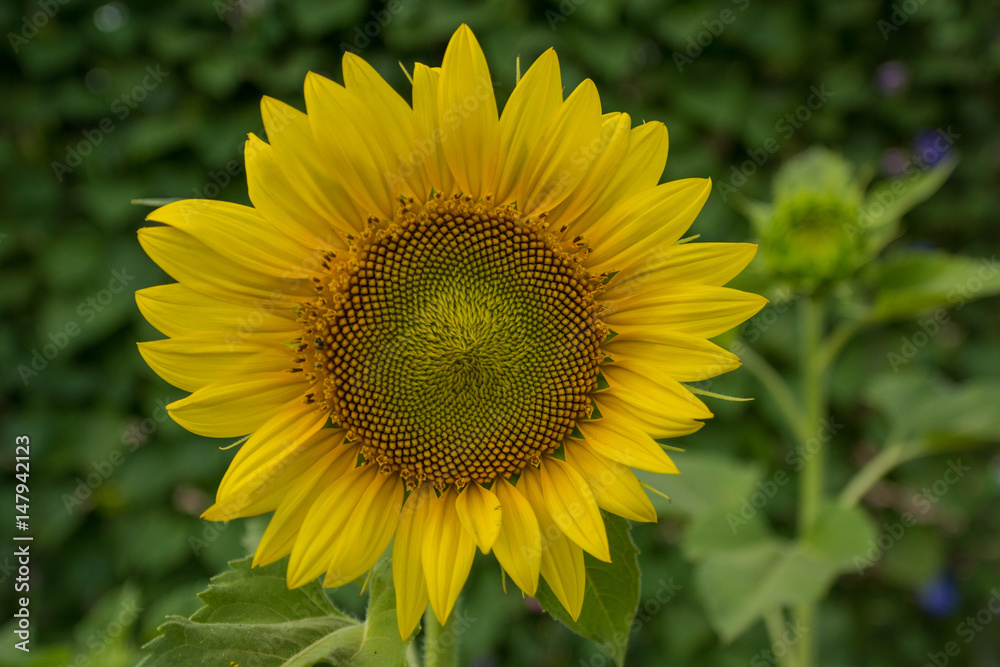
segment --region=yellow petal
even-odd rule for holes
[[[563,533],[591,555],[606,562],[611,560],[604,522],[593,494],[585,479],[574,468],[563,461],[547,456],[543,461],[540,470],[540,478],[542,493],[550,516]]]
[[[356,465],[358,446],[342,444],[347,432],[340,429],[323,429],[310,438],[309,446],[326,452],[317,463],[306,470],[281,502],[269,523],[255,553],[253,565],[258,566],[270,564],[290,554],[300,528],[313,504],[326,489]]]
[[[393,580],[396,593],[396,612],[399,631],[402,638],[407,639],[419,622],[429,602],[422,561],[422,547],[425,527],[427,523],[432,503],[437,500],[429,483],[424,483],[412,491],[401,512],[392,547],[392,558]]]
[[[767,303],[766,299],[758,295],[729,288],[697,285],[680,285],[654,293],[645,293],[611,302],[602,319],[615,331],[621,333],[634,333],[639,328],[647,329],[652,325],[681,333],[710,338],[725,332],[753,316]]]
[[[256,305],[246,304],[234,304],[209,297],[178,283],[173,283],[143,289],[136,292],[136,301],[140,310],[147,321],[164,334],[173,337],[202,334],[213,332],[220,336],[223,341],[235,345],[258,333],[263,334],[283,332],[296,335],[299,331],[294,312],[290,309],[278,308],[275,303],[262,301]]]
[[[275,373],[262,373],[206,385],[189,396],[169,404],[167,409],[172,418],[185,429],[200,435],[223,438],[241,436],[253,432],[274,415],[296,402],[302,401],[308,385],[299,374],[287,372]]]
[[[602,509],[630,520],[654,523],[657,519],[656,511],[635,475],[628,467],[605,457],[594,451],[586,441],[570,440],[564,444],[565,450],[566,462],[579,471],[590,487],[598,504]]]
[[[517,84],[504,107],[499,123],[500,143],[501,147],[494,191],[498,203],[505,204],[515,199],[517,187],[523,175],[530,155],[543,136],[543,132],[550,119],[562,103],[562,87],[558,58],[554,49],[549,48],[537,59]]]
[[[527,595],[534,595],[537,589],[540,568],[542,544],[538,521],[530,504],[522,494],[505,479],[501,478],[494,485],[494,489],[500,502],[503,514],[501,528],[493,548],[496,559],[518,587]]]
[[[626,298],[641,292],[667,289],[676,284],[696,284],[720,286],[732,279],[746,267],[755,255],[757,246],[749,243],[686,243],[651,253],[643,261],[615,274],[602,294],[603,299],[617,299]]]
[[[455,32],[449,43],[444,56],[438,88],[438,103],[439,125],[443,133],[442,147],[448,163],[460,189],[467,195],[477,199],[484,196],[493,183],[499,152],[499,123],[492,81],[485,57],[474,35],[467,25],[463,24]]]
[[[145,361],[164,380],[186,391],[195,391],[210,383],[262,372],[282,372],[290,367],[291,355],[285,344],[294,338],[294,334],[252,334],[241,339],[233,335],[227,340],[225,333],[184,335],[171,339],[139,343],[138,348]]]
[[[713,415],[706,405],[689,390],[677,381],[667,376],[657,375],[648,370],[631,370],[615,364],[602,365],[602,373],[610,386],[607,391],[638,411],[677,420],[712,418]]]
[[[711,190],[711,181],[707,179],[686,179],[665,183],[628,199],[611,211],[605,219],[590,229],[587,241],[592,249],[584,264],[595,272],[623,269],[657,251],[672,245],[686,232],[700,211]]]
[[[371,569],[390,544],[397,527],[406,486],[396,473],[385,474],[379,473],[368,488],[355,508],[341,508],[346,516],[342,524],[336,514],[328,517],[328,521],[342,526],[341,532],[332,544],[326,575],[323,582],[323,587],[337,587],[352,581]]]
[[[296,588],[314,579],[327,570],[333,545],[342,536],[348,521],[368,518],[356,512],[364,496],[380,475],[376,465],[368,465],[351,469],[327,487],[312,504],[293,545],[287,572],[287,581],[289,588]]]
[[[348,247],[342,237],[354,229],[342,221],[342,214],[331,212],[328,199],[316,197],[309,189],[315,185],[314,181],[293,180],[298,173],[299,178],[306,178],[301,172],[303,166],[290,164],[290,160],[280,161],[276,150],[255,135],[250,134],[245,145],[244,155],[246,166],[249,196],[256,209],[278,229],[302,246],[329,251]]]
[[[366,105],[370,115],[370,127],[376,127],[381,140],[378,144],[384,149],[388,170],[384,175],[389,181],[393,191],[415,197],[420,201],[425,201],[430,192],[430,184],[423,166],[424,160],[418,143],[414,111],[370,65],[348,50],[343,57],[343,70],[346,87]]]
[[[439,123],[438,104],[438,90],[440,73],[435,69],[416,62],[413,77],[413,109],[417,124],[419,149],[425,157],[424,165],[433,187],[447,198],[455,193],[456,183],[446,159],[442,146],[444,136]]]
[[[525,215],[532,216],[549,211],[569,196],[584,177],[600,146],[602,127],[600,99],[595,85],[588,79],[582,82],[557,110],[528,160],[518,188],[518,207]]]
[[[167,224],[190,235],[224,257],[250,270],[282,278],[293,279],[306,277],[319,268],[320,264],[314,253],[280,232],[255,209],[229,202],[203,199],[193,199],[174,202],[154,210],[147,216],[147,220]]]
[[[258,513],[275,509],[293,483],[294,479],[323,455],[322,449],[308,446],[315,443],[310,438],[329,422],[328,409],[319,410],[315,404],[295,403],[276,415],[258,429],[241,446],[220,483],[215,504],[251,515],[247,508],[259,504],[262,499],[270,500],[266,507],[255,507]]]
[[[582,549],[564,535],[549,513],[541,482],[539,470],[529,467],[522,472],[518,485],[530,503],[538,519],[540,531],[543,537],[540,567],[540,572],[557,598],[573,619],[577,620],[581,612],[585,593],[586,581],[585,563]]]
[[[636,371],[645,370],[655,375],[671,377],[680,382],[692,382],[711,378],[739,367],[740,361],[736,355],[703,338],[656,328],[640,330],[635,329],[626,334],[621,334],[602,344],[602,350],[614,360],[617,366]]]
[[[391,217],[396,207],[396,197],[399,193],[392,193],[384,175],[391,170],[384,157],[385,153],[378,134],[372,131],[368,109],[356,96],[342,86],[311,71],[306,77],[305,94],[309,122],[318,148],[325,159],[325,167],[337,175],[360,211],[386,218]]]
[[[676,466],[660,445],[655,442],[644,430],[626,421],[603,418],[598,420],[582,420],[577,423],[578,428],[594,451],[610,459],[631,467],[658,473],[678,474]]]
[[[498,535],[501,525],[501,506],[496,494],[473,481],[468,484],[463,492],[459,494],[456,503],[456,511],[463,525],[473,538],[483,553],[489,553]]]
[[[207,296],[224,301],[251,304],[268,303],[277,308],[290,308],[297,305],[304,299],[315,294],[308,280],[283,279],[252,270],[219,254],[188,234],[172,227],[145,227],[138,231],[140,244],[152,260],[171,276],[186,286]]]
[[[655,439],[672,438],[688,435],[699,430],[704,426],[704,422],[698,421],[692,417],[680,414],[672,415],[647,411],[627,402],[611,390],[594,393],[593,397],[595,402],[603,415],[615,421],[629,422]]]
[[[302,202],[325,219],[325,224],[317,224],[309,219],[300,220],[304,224],[311,222],[310,228],[319,239],[328,239],[326,226],[343,231],[361,231],[370,211],[359,210],[356,202],[340,179],[336,171],[331,170],[317,144],[307,115],[289,105],[264,95],[261,104],[261,110],[268,141],[273,150],[273,158]]]
[[[430,602],[438,621],[444,625],[469,574],[476,549],[475,541],[462,525],[455,506],[457,493],[450,486],[439,498],[433,501],[424,531],[422,546],[422,561]]]
[[[573,190],[568,197],[550,212],[549,219],[555,228],[570,227],[571,223],[594,206],[610,183],[614,181],[628,152],[631,130],[631,120],[628,114],[614,113],[605,115],[603,120],[601,138],[596,150],[591,154],[581,155],[581,159],[588,160],[589,166],[585,164],[586,172],[581,181]]]
[[[613,208],[637,194],[653,188],[659,182],[667,158],[668,142],[667,128],[661,123],[653,121],[645,123],[631,130],[627,154],[615,171],[610,181],[602,188],[599,184],[600,194],[592,205],[582,211],[576,220],[569,219],[565,214],[560,215],[560,224],[569,224],[574,234],[589,236],[591,230],[605,220]]]

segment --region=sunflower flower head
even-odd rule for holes
[[[471,30],[463,24],[452,37],[440,68],[415,65],[409,103],[361,59],[347,52],[342,63],[345,86],[311,73],[305,84],[306,114],[266,97],[261,104],[268,142],[250,134],[245,151],[251,207],[205,200],[177,201],[153,212],[139,239],[150,257],[179,282],[138,291],[139,308],[168,339],[139,344],[143,357],[161,377],[192,394],[168,406],[173,419],[196,434],[224,438],[246,436],[204,517],[217,520],[275,512],[254,556],[258,566],[289,557],[288,584],[294,588],[322,575],[326,586],[338,586],[364,575],[390,545],[400,634],[409,637],[429,603],[443,623],[468,577],[476,550],[493,554],[516,585],[532,596],[541,576],[575,619],[585,600],[584,553],[610,560],[601,509],[637,521],[655,521],[656,513],[631,468],[674,474],[678,469],[656,440],[694,433],[712,413],[685,385],[735,369],[739,359],[707,340],[746,320],[764,305],[763,298],[724,287],[754,257],[755,245],[677,242],[689,228],[711,190],[708,180],[690,179],[659,184],[667,154],[667,131],[655,121],[633,127],[628,114],[604,113],[594,83],[586,80],[565,98],[555,51],[545,51],[522,77],[499,115],[488,65]]]

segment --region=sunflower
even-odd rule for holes
[[[246,436],[204,517],[217,521],[274,512],[253,561],[261,566],[289,556],[287,584],[296,588],[324,574],[324,586],[338,587],[366,573],[390,545],[400,634],[409,637],[428,604],[444,623],[465,582],[477,550],[493,552],[508,577],[527,595],[535,594],[541,575],[574,619],[581,613],[585,590],[584,551],[605,562],[611,558],[601,509],[635,521],[656,521],[655,510],[631,468],[663,473],[679,472],[657,440],[693,433],[713,414],[685,385],[737,368],[737,357],[708,340],[760,310],[765,299],[722,286],[746,266],[756,251],[752,244],[678,243],[710,194],[709,179],[688,179],[658,184],[667,158],[667,130],[658,121],[633,126],[627,113],[603,113],[595,85],[587,79],[564,99],[557,56],[550,48],[520,78],[500,115],[485,57],[471,30],[463,24],[451,38],[440,69],[415,64],[410,105],[362,59],[348,52],[343,59],[344,86],[310,72],[305,83],[306,114],[265,96],[262,111],[268,142],[250,134],[245,153],[251,207],[204,199],[173,202],[153,212],[138,237],[147,254],[178,283],[140,290],[136,300],[148,321],[170,338],[139,344],[144,359],[163,379],[191,394],[167,407],[174,420],[196,434],[218,438]]]

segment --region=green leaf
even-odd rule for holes
[[[876,291],[871,318],[882,321],[915,316],[937,307],[958,308],[973,300],[1000,293],[1000,265],[994,257],[977,259],[940,252],[908,252],[895,255],[875,264],[872,271],[866,278]]]
[[[170,617],[160,628],[161,634],[144,647],[148,654],[141,663],[141,667],[240,665],[244,667],[307,667],[317,664],[387,667],[405,664],[406,643],[399,639],[396,625],[390,567],[387,559],[377,565],[372,576],[368,622],[362,623],[334,608],[316,581],[294,590],[286,589],[286,561],[251,569],[251,557],[229,563],[233,570],[214,577],[207,591],[198,596],[206,604],[190,618]]]
[[[904,214],[932,196],[944,183],[953,171],[957,163],[955,159],[947,159],[934,168],[916,172],[906,177],[878,183],[872,187],[865,199],[863,206],[861,219],[870,228],[878,228],[898,222]]]
[[[742,549],[771,539],[771,532],[759,511],[746,519],[738,509],[734,511],[718,511],[702,514],[692,519],[685,531],[682,546],[687,557],[693,560],[701,560],[716,552]]]
[[[856,558],[866,553],[877,536],[870,517],[859,507],[847,507],[837,504],[831,504],[824,508],[810,531],[805,537],[804,545],[813,554],[841,572],[855,570]]]
[[[711,550],[701,549],[707,555],[697,568],[695,578],[697,590],[713,627],[726,642],[734,640],[767,613],[782,607],[813,603],[822,598],[839,573],[853,569],[855,556],[864,556],[875,534],[868,519],[860,510],[831,506],[824,510],[814,528],[803,542],[797,543],[758,535],[744,546]]]
[[[544,581],[540,580],[536,598],[546,611],[574,632],[595,642],[614,659],[617,665],[623,665],[628,643],[629,631],[638,607],[640,592],[640,573],[637,556],[638,551],[630,535],[630,525],[625,519],[602,512],[606,525],[612,562],[606,564],[585,553],[586,571],[586,591],[581,614],[576,622],[572,619]]]
[[[796,546],[775,538],[742,549],[714,552],[697,567],[695,577],[696,589],[707,613],[710,623],[724,641],[731,642],[767,613],[780,607],[807,603],[819,599],[826,590],[831,578],[829,570],[811,559]]]
[[[1000,402],[1000,382],[985,380],[974,380],[961,385],[918,371],[908,371],[892,375],[886,374],[878,376],[870,383],[866,395],[866,401],[883,412],[889,418],[892,439],[907,444],[906,458],[911,458],[918,455],[949,452],[1000,441],[1000,412],[996,409]]]
[[[708,512],[738,507],[743,499],[750,496],[756,489],[755,485],[761,478],[762,474],[759,468],[719,455],[687,452],[676,456],[675,461],[681,471],[681,475],[665,475],[636,471],[638,479],[670,496],[670,501],[655,495],[651,499],[660,516],[689,517]]]

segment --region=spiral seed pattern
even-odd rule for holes
[[[589,410],[601,358],[599,346],[606,333],[593,297],[597,282],[579,266],[579,248],[566,246],[545,233],[544,220],[523,219],[512,206],[497,206],[460,197],[444,199],[440,195],[421,205],[408,200],[388,225],[375,220],[340,262],[330,257],[328,274],[316,279],[318,298],[300,317],[305,327],[298,360],[318,388],[312,399],[328,401],[335,418],[362,446],[362,456],[412,483],[427,480],[439,486],[491,481],[517,472],[555,449]]]

